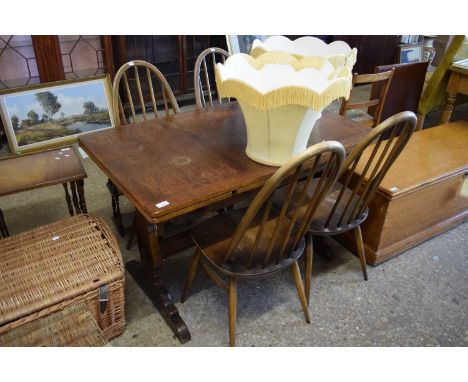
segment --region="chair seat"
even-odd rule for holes
[[[354,121],[367,126],[372,127],[374,126],[375,120],[373,116],[368,113],[364,110],[356,109],[351,109],[347,111],[346,116]]]
[[[327,221],[338,198],[340,192],[343,186],[338,181],[332,188],[328,196],[322,202],[318,208],[311,223],[309,231],[316,235],[320,235],[335,234],[347,231],[354,228],[361,223],[367,218],[368,213],[367,209],[348,224],[339,225],[339,220],[347,205],[351,198],[351,206],[356,204],[359,195],[353,195],[352,190],[346,188],[334,212],[333,216],[326,227]],[[277,191],[274,202],[275,206],[280,205],[286,194],[288,187],[287,185]],[[319,182],[314,180],[310,184],[307,194],[304,200],[305,209],[318,183]],[[290,207],[286,215],[290,216],[290,211],[295,209],[295,205]],[[352,207],[347,210],[347,217],[352,211]],[[300,219],[298,219],[297,224],[301,224]],[[292,200],[297,200],[297,197],[293,197]],[[301,190],[301,186],[296,188]],[[305,183],[303,181],[299,183]]]
[[[305,243],[302,239],[296,249],[290,252],[288,257],[276,263],[276,257],[280,252],[290,221],[287,217],[283,217],[279,223],[277,238],[273,247],[269,263],[263,268],[262,263],[265,258],[272,233],[278,221],[278,213],[272,209],[269,219],[265,225],[263,233],[253,258],[249,265],[249,257],[254,246],[255,240],[263,214],[263,209],[258,214],[235,249],[228,262],[223,264],[223,260],[233,235],[246,210],[242,209],[218,215],[205,221],[192,230],[193,240],[212,265],[223,273],[240,277],[256,277],[282,270],[298,259],[304,251]],[[291,240],[287,245],[291,246]]]

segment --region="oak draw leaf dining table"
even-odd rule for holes
[[[130,201],[136,209],[134,227],[137,232],[141,261],[127,261],[126,268],[151,300],[180,341],[184,343],[190,340],[190,334],[163,282],[163,259],[193,245],[189,231],[167,238],[166,230],[171,222],[195,212],[216,211],[245,198],[264,184],[278,168],[260,164],[248,158],[245,153],[247,139],[244,118],[237,103],[232,102],[198,111],[188,112],[155,119],[137,124],[131,124],[79,137],[79,144],[106,175]],[[348,153],[371,129],[336,114],[325,112],[314,128],[309,140],[310,145],[326,140],[336,140],[342,143]]]

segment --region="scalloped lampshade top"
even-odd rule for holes
[[[357,50],[354,48],[352,49],[345,41],[334,41],[328,44],[318,38],[310,36],[301,37],[295,40],[291,40],[284,36],[271,36],[264,41],[254,40],[250,54],[255,58],[267,52],[276,51],[282,51],[293,55],[299,58],[315,56],[319,56],[329,59],[332,64],[336,66],[345,65],[352,67],[356,61]]]
[[[246,123],[247,135],[246,155],[256,161],[267,165],[280,166],[305,149],[311,132],[316,121],[320,118],[322,109],[334,100],[341,97],[349,98],[352,79],[351,69],[346,66],[336,68],[324,57],[310,57],[299,59],[288,53],[276,51],[265,53],[256,58],[243,54],[234,54],[223,63],[218,63],[215,68],[215,78],[219,95],[223,98],[236,98],[239,103]]]

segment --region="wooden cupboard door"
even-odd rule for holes
[[[397,54],[397,49],[399,42],[399,36],[395,35],[354,35],[350,36],[346,35],[335,35],[332,40],[341,40],[346,42],[353,48],[358,48],[357,61],[352,71],[360,74],[373,73],[376,66],[381,65],[392,64],[396,62]]]

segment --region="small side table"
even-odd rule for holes
[[[84,180],[87,176],[86,172],[80,160],[79,155],[74,147],[67,147],[65,148],[55,149],[37,153],[3,159],[0,160],[0,196],[4,196],[20,192],[53,185],[62,184],[65,192],[65,198],[70,216],[81,213],[86,213],[87,210],[84,193]],[[0,208],[0,235],[5,237],[9,235],[8,229],[4,219],[4,215]]]
[[[452,66],[449,68],[450,72],[450,77],[447,89],[446,103],[443,107],[443,110],[440,121],[440,124],[445,124],[449,122],[454,106],[457,94],[460,93],[468,95],[468,70]]]

